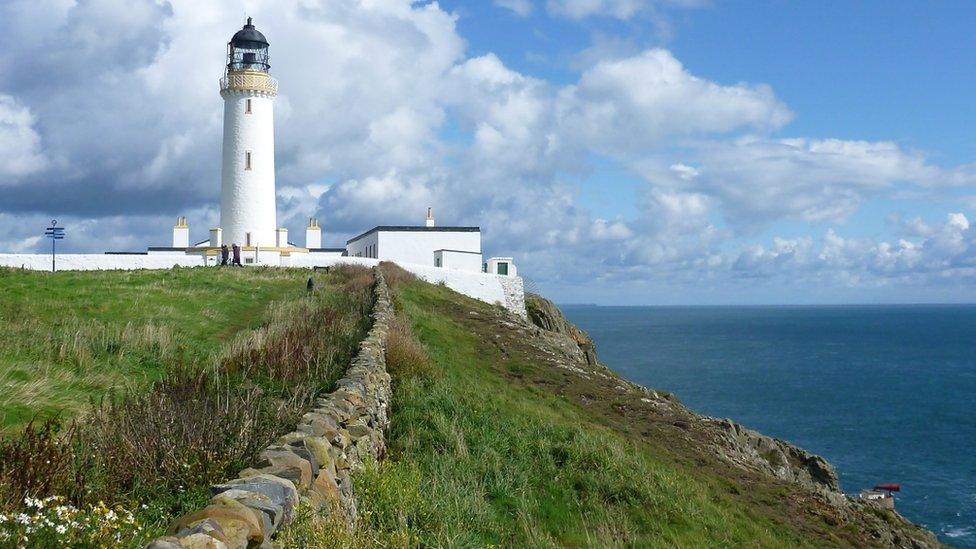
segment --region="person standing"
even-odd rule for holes
[[[228,246],[224,243],[221,247],[221,261],[220,265],[225,266],[228,264],[229,252]]]
[[[233,265],[242,267],[241,258],[241,250],[240,246],[235,242],[232,246],[233,261]]]

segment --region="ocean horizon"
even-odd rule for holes
[[[732,419],[762,433],[784,439],[824,457],[837,468],[844,491],[853,495],[878,483],[900,482],[903,491],[896,495],[896,508],[904,516],[935,531],[943,542],[959,547],[976,547],[976,455],[971,451],[976,440],[976,420],[970,411],[976,391],[976,304],[920,304],[724,305],[610,306],[574,304],[561,306],[569,319],[593,337],[601,361],[628,379],[649,387],[674,393],[684,404],[699,413]]]

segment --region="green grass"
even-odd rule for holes
[[[239,332],[263,324],[269,302],[303,294],[308,271],[272,269],[177,269],[158,271],[72,272],[47,273],[0,268],[0,430],[11,432],[39,414],[42,418],[56,414],[75,415],[91,401],[114,389],[141,386],[159,378],[167,366],[176,363],[200,364],[211,359],[223,342],[231,340]]]
[[[260,452],[295,425],[321,392],[333,389],[370,325],[373,276],[367,268],[347,267],[316,274],[316,292],[306,293],[308,270],[256,269],[179,269],[170,271],[44,274],[0,270],[0,287],[6,307],[0,324],[8,332],[0,342],[0,364],[7,365],[7,392],[25,394],[20,382],[39,387],[23,405],[32,414],[35,409],[74,413],[78,422],[55,416],[0,435],[0,517],[26,512],[40,515],[31,498],[57,498],[95,521],[94,531],[61,535],[42,515],[33,520],[45,526],[0,521],[0,540],[20,538],[24,546],[49,546],[48,537],[72,546],[106,546],[98,536],[118,536],[121,545],[140,547],[163,533],[174,518],[206,504],[209,487],[254,464]],[[99,513],[103,503],[132,513],[132,521],[109,525]],[[8,366],[24,360],[33,366],[24,377]],[[112,390],[111,396],[89,406],[86,401]],[[25,337],[42,328],[46,336]]]
[[[500,350],[491,333],[474,331],[464,324],[471,310],[487,317],[494,309],[438,287],[416,282],[400,288],[398,316],[407,319],[417,337],[427,349],[434,369],[431,375],[418,374],[426,369],[389,363],[395,382],[388,456],[382,464],[368,467],[355,478],[361,521],[353,539],[335,537],[334,528],[320,527],[319,545],[466,546],[684,546],[806,546],[812,543],[790,526],[730,496],[726,483],[659,457],[656,449],[605,426],[578,406],[543,388],[512,380],[511,374],[529,371],[534,357]],[[307,520],[303,534],[285,538],[310,543]]]

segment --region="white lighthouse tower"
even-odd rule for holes
[[[273,105],[277,92],[277,82],[269,74],[269,44],[264,35],[255,28],[249,16],[246,25],[232,37],[227,47],[227,63],[224,77],[220,81],[220,93],[224,101],[224,116],[220,215],[221,241],[225,245],[238,244],[244,248],[277,247]]]

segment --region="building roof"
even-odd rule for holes
[[[378,226],[346,241],[348,245],[369,235],[379,232],[480,232],[480,227],[470,227],[454,226],[456,227],[440,226],[431,227],[423,226]]]
[[[446,252],[461,253],[481,255],[483,253],[480,251],[461,250],[453,249],[439,249],[434,251],[435,253],[440,252]]]
[[[256,29],[252,22],[252,18],[248,16],[247,22],[242,29],[236,32],[230,41],[233,46],[237,48],[254,49],[259,49],[266,48],[270,45],[264,35]]]

